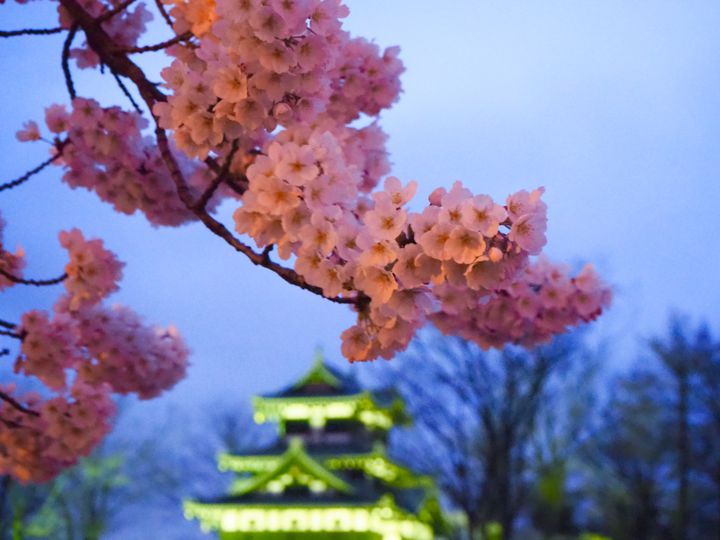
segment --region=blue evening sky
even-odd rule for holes
[[[400,44],[405,65],[402,100],[382,117],[397,177],[419,180],[419,200],[436,187],[460,179],[474,190],[502,199],[511,191],[545,185],[550,218],[547,253],[556,260],[594,262],[615,288],[615,304],[600,326],[618,344],[617,359],[627,360],[641,338],[661,330],[671,308],[718,323],[720,252],[720,63],[715,59],[720,41],[720,4],[713,2],[546,2],[506,3],[460,2],[386,2],[365,0],[351,3],[350,30],[385,45]],[[78,226],[88,234],[100,236],[127,264],[121,291],[113,299],[131,305],[153,322],[178,325],[194,351],[190,376],[173,393],[194,401],[214,394],[255,392],[282,383],[303,369],[319,344],[333,360],[339,357],[339,333],[354,320],[350,311],[291,287],[268,272],[255,268],[198,225],[172,229],[152,229],[143,218],[118,215],[86,191],[71,190],[59,182],[59,169],[50,169],[21,188],[0,196],[0,209],[8,222],[7,245],[22,245],[28,253],[28,275],[46,276],[59,274],[63,257],[55,236],[59,229]],[[46,157],[43,145],[17,144],[13,133],[26,119],[40,119],[45,105],[67,99],[59,65],[59,36],[0,41],[0,64],[3,80],[0,178],[11,179]],[[1,28],[54,25],[52,4],[35,1],[28,6],[4,5],[0,11]],[[50,304],[52,293],[15,288],[0,301],[3,318],[11,319],[28,307]],[[84,73],[77,77],[79,95],[99,95],[104,102],[119,99],[110,78]]]
[[[593,261],[615,289],[615,303],[597,329],[615,344],[610,362],[619,367],[630,361],[645,338],[662,330],[672,308],[710,321],[717,330],[720,319],[720,94],[720,3],[648,1],[520,2],[350,0],[348,28],[385,46],[400,44],[407,70],[402,79],[404,92],[399,103],[382,117],[396,174],[404,181],[417,179],[422,199],[436,187],[460,179],[472,189],[502,199],[515,190],[545,185],[550,221],[546,254],[572,264]],[[121,290],[112,300],[131,305],[151,321],[178,326],[194,352],[189,376],[168,397],[191,407],[219,396],[243,397],[283,385],[305,369],[319,345],[332,360],[339,361],[339,333],[354,320],[350,311],[285,284],[278,277],[254,267],[197,224],[176,229],[152,229],[143,218],[118,215],[90,194],[59,183],[59,169],[50,169],[20,188],[0,195],[0,210],[8,222],[6,242],[27,249],[29,276],[45,277],[60,274],[63,261],[56,235],[60,229],[78,226],[88,235],[101,237],[127,264]],[[14,178],[46,157],[43,146],[16,143],[14,133],[26,119],[41,119],[44,106],[67,100],[60,68],[59,36],[0,40],[0,120],[0,179]],[[27,6],[0,6],[0,29],[55,25],[52,4],[34,1]],[[24,309],[52,304],[53,293],[16,288],[0,297],[0,318],[15,320]],[[78,93],[125,104],[108,77],[84,73],[76,79]],[[154,67],[162,65],[162,57],[144,60]]]

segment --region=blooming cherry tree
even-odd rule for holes
[[[19,141],[38,144],[51,140],[51,157],[33,170],[0,186],[0,190],[16,188],[48,165],[60,166],[64,183],[89,190],[123,214],[142,213],[153,226],[175,226],[196,220],[242,255],[293,285],[353,309],[358,320],[342,334],[342,352],[350,362],[390,357],[407,346],[417,330],[428,322],[489,348],[511,343],[534,346],[573,326],[596,318],[609,303],[610,293],[589,265],[575,276],[541,257],[547,220],[542,188],[510,194],[504,202],[471,192],[461,182],[433,191],[425,207],[411,205],[417,185],[391,176],[379,114],[397,101],[403,67],[395,47],[383,50],[365,39],[351,36],[341,26],[349,10],[338,0],[157,0],[152,9],[136,0],[53,0],[58,6],[57,28],[0,31],[0,36],[65,33],[62,63],[69,99],[47,107],[44,119],[28,120],[16,134]],[[64,284],[52,312],[29,310],[19,322],[0,321],[2,337],[19,342],[15,371],[43,384],[39,393],[20,393],[10,385],[0,386],[0,473],[35,481],[49,479],[94,447],[107,431],[113,411],[112,394],[134,393],[143,399],[157,396],[184,376],[188,352],[176,330],[146,326],[130,308],[104,304],[121,279],[122,263],[97,239],[86,239],[78,229],[60,233],[60,244],[69,252],[65,273],[55,280],[34,280],[23,276],[24,253],[0,244],[0,290],[11,286]],[[72,76],[74,69],[98,69],[115,77],[130,106],[103,106],[91,96],[79,97]],[[153,84],[133,58],[152,51],[166,51],[169,63],[162,71],[162,85]],[[166,23],[171,36],[161,44],[139,45],[153,14]],[[234,205],[233,223],[223,223],[214,211],[222,200]]]

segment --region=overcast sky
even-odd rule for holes
[[[634,356],[643,339],[662,330],[672,308],[720,327],[720,220],[718,209],[720,202],[720,2],[607,1],[583,2],[454,2],[352,0],[348,28],[385,46],[400,44],[406,68],[401,101],[381,119],[388,134],[395,176],[419,181],[419,197],[459,179],[475,191],[501,198],[518,189],[545,186],[549,212],[548,255],[572,263],[593,261],[615,289],[615,303],[597,329],[615,344],[612,364],[620,367]],[[59,182],[59,169],[50,169],[21,188],[0,194],[0,209],[9,223],[6,233],[8,246],[23,245],[28,253],[28,275],[42,277],[60,274],[63,262],[56,235],[60,229],[78,226],[88,235],[102,237],[127,265],[121,291],[113,299],[130,305],[153,322],[177,325],[194,351],[189,375],[168,398],[191,405],[230,395],[240,398],[284,385],[305,369],[319,345],[333,361],[339,361],[339,333],[354,321],[350,311],[287,285],[274,275],[254,267],[197,224],[176,229],[152,229],[143,218],[120,216],[87,192],[71,190]],[[59,63],[61,37],[7,39],[0,42],[1,99],[0,104],[0,179],[12,179],[45,158],[45,148],[18,144],[13,135],[25,119],[41,119],[44,106],[67,99]],[[55,25],[50,5],[35,1],[28,6],[0,6],[0,28]],[[46,291],[15,290],[0,297],[0,318],[15,320],[24,309],[50,305],[54,296]],[[94,75],[77,78],[78,95],[101,95],[104,102],[116,97],[111,81]]]

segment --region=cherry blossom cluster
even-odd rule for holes
[[[598,317],[609,304],[611,297],[610,290],[601,282],[592,266],[587,264],[575,277],[570,278],[567,269],[552,264],[546,259],[542,258],[521,270],[512,281],[498,280],[490,290],[472,291],[446,283],[436,292],[441,301],[440,310],[430,316],[431,321],[445,334],[458,335],[475,342],[483,348],[500,347],[509,342],[531,347],[548,341],[554,336],[565,331],[581,322],[588,322]]]
[[[15,331],[21,340],[20,353],[14,365],[16,373],[35,379],[47,389],[39,394],[12,397],[22,410],[6,399],[0,400],[0,474],[10,473],[23,480],[42,481],[50,478],[91,450],[108,431],[114,409],[111,395],[135,393],[142,399],[150,399],[171,387],[185,375],[189,352],[176,330],[146,326],[137,314],[123,306],[106,307],[101,302],[118,287],[122,265],[100,240],[86,240],[79,230],[60,232],[60,243],[68,251],[69,261],[66,267],[65,292],[57,301],[52,313],[36,310],[26,311]],[[14,388],[0,388],[8,397],[15,393]]]
[[[15,394],[19,405],[36,414],[29,414],[0,401],[0,473],[10,475],[22,482],[42,482],[50,480],[66,468],[75,464],[79,456],[86,455],[98,444],[111,428],[110,420],[115,413],[115,406],[106,388],[90,385],[77,380],[67,392],[45,400],[40,393],[34,392],[17,395],[14,385],[0,385],[0,391],[7,395]]]
[[[49,388],[58,391],[66,390],[68,373],[73,373],[77,380],[99,386],[106,385],[108,391],[121,394],[135,393],[142,399],[150,399],[176,384],[185,374],[188,350],[174,327],[166,329],[145,326],[140,317],[127,307],[117,305],[110,308],[94,305],[75,312],[66,312],[67,297],[62,297],[57,303],[53,318],[46,312],[35,310],[26,313],[19,328],[22,336],[21,354],[16,361],[15,370],[19,373],[36,377]]]
[[[64,283],[67,293],[67,311],[77,311],[83,306],[94,305],[118,289],[118,284],[122,274],[122,265],[112,253],[104,248],[102,240],[96,239],[87,241],[78,229],[61,232],[59,236],[61,245],[68,251],[70,259],[65,268],[67,278]]]
[[[367,308],[359,310],[357,323],[343,333],[343,353],[352,361],[370,360],[379,357],[390,358],[398,351],[406,348],[418,328],[452,304],[449,291],[466,298],[491,294],[499,285],[512,282],[527,263],[528,255],[537,253],[545,242],[546,207],[540,199],[542,188],[530,193],[523,190],[508,197],[504,207],[485,195],[474,195],[457,181],[449,192],[439,189],[431,194],[428,206],[421,212],[407,212],[401,207],[408,202],[414,192],[413,183],[403,189],[398,181],[391,179],[385,182],[385,190],[373,194],[374,206],[363,215],[365,238],[358,237],[357,245],[366,246],[358,258],[353,285],[372,300]],[[478,327],[473,338],[476,342],[481,339],[483,329]],[[377,256],[367,258],[368,250]]]
[[[96,306],[80,313],[77,318],[79,339],[87,349],[86,361],[79,366],[78,375],[82,380],[94,385],[108,384],[114,392],[121,394],[135,393],[142,399],[152,399],[174,385],[185,376],[189,352],[177,330],[172,326],[166,329],[146,326],[138,315],[127,307],[116,305],[111,308]]]
[[[137,113],[124,111],[118,107],[103,107],[93,99],[75,98],[70,113],[63,105],[52,105],[46,109],[45,120],[49,131],[58,136],[65,136],[68,142],[63,148],[62,156],[55,163],[66,168],[63,179],[72,188],[82,187],[95,192],[103,200],[112,204],[116,211],[127,214],[140,210],[152,224],[172,226],[181,224],[195,217],[178,199],[175,185],[164,164],[156,145],[140,132],[148,122]],[[202,168],[186,159],[178,159],[179,163],[190,182],[192,194],[199,194],[208,181],[208,169]],[[36,140],[25,136],[23,140]]]
[[[216,3],[199,1],[175,2],[171,12],[176,18],[176,32],[189,30],[202,39],[199,45],[176,46],[169,50],[177,58],[162,74],[172,94],[167,102],[158,103],[154,109],[163,127],[173,130],[177,146],[190,156],[204,157],[210,152],[218,152],[225,141],[249,138],[258,140],[278,127],[312,123],[320,117],[330,118],[336,124],[343,125],[363,114],[374,116],[396,100],[400,90],[399,75],[403,70],[396,47],[381,52],[378,46],[360,38],[351,39],[341,28],[340,19],[348,14],[348,9],[336,0],[221,0]]]
[[[528,256],[539,254],[546,241],[546,206],[541,199],[543,188],[530,192],[523,190],[508,197],[504,206],[496,203],[487,195],[474,195],[458,181],[449,192],[441,188],[431,194],[429,204],[422,212],[409,212],[406,207],[416,192],[415,182],[404,185],[395,177],[387,177],[381,190],[366,196],[366,184],[357,164],[351,162],[344,150],[347,141],[319,128],[313,130],[288,128],[273,139],[247,170],[248,189],[234,215],[237,232],[251,236],[260,248],[276,244],[280,258],[294,258],[294,269],[311,285],[321,288],[325,296],[354,298],[358,307],[358,323],[343,333],[343,355],[354,361],[392,356],[406,347],[417,329],[430,318],[449,326],[452,318],[459,332],[483,344],[490,334],[498,334],[497,344],[508,342],[538,343],[568,326],[597,314],[606,301],[607,289],[596,280],[582,294],[557,287],[562,279],[542,280],[540,270],[527,272]],[[499,334],[492,328],[497,307],[506,297],[505,289],[517,283],[525,283],[527,289],[555,299],[554,311],[542,312],[548,321],[532,329],[541,313],[528,317],[526,326],[516,325]],[[580,297],[586,298],[591,309],[574,307]],[[574,284],[556,269],[551,274]],[[523,277],[536,280],[527,285]]]
[[[68,370],[76,367],[81,359],[73,317],[66,314],[59,314],[53,319],[49,313],[38,310],[31,310],[23,315],[20,327],[22,331],[23,338],[21,346],[21,354],[16,361],[15,366],[16,372],[37,377],[44,385],[53,390],[61,391],[66,388]]]
[[[122,213],[142,212],[152,225],[175,226],[197,219],[255,262],[270,267],[292,283],[352,306],[358,320],[342,334],[342,352],[351,362],[390,357],[407,346],[417,330],[428,322],[490,348],[512,342],[532,347],[573,326],[596,318],[610,302],[610,291],[589,266],[575,275],[542,259],[536,260],[546,242],[547,214],[542,188],[511,194],[503,203],[470,191],[461,183],[433,191],[426,206],[411,206],[417,184],[391,177],[385,141],[376,117],[398,99],[402,69],[397,46],[383,50],[365,39],[351,37],[341,26],[349,10],[338,0],[163,0],[176,37],[134,53],[166,47],[173,62],[162,71],[163,92],[126,53],[136,45],[151,17],[144,5],[109,0],[60,0],[59,15],[62,27],[95,36],[71,52],[79,67],[106,67],[136,85],[157,124],[156,138],[149,136],[143,115],[75,96],[69,68],[64,69],[72,98],[69,108],[59,104],[46,108],[45,122],[67,185],[89,189]],[[184,376],[189,352],[175,329],[148,328],[130,308],[102,304],[118,287],[123,265],[97,240],[86,240],[78,230],[60,233],[61,244],[70,253],[64,280],[65,291],[51,311],[28,310],[17,327],[1,320],[3,337],[22,340],[14,371],[43,385],[42,393],[21,393],[9,386],[0,387],[0,471],[25,481],[49,479],[91,449],[107,431],[113,411],[111,393],[134,393],[144,399],[155,397]],[[213,214],[223,198],[235,197],[234,231],[250,237],[264,253],[254,253]],[[0,271],[19,279],[24,263],[22,250],[12,253],[1,244],[4,225],[0,217]],[[21,142],[46,141],[36,121],[28,121],[16,134]],[[0,273],[0,290],[17,283]],[[101,20],[102,32],[79,11]],[[294,268],[278,268],[272,253]],[[107,40],[95,50],[87,43]]]
[[[6,223],[0,213],[0,270],[13,276],[17,277],[21,277],[23,268],[25,263],[23,250],[19,248],[13,253],[6,249],[3,242],[3,235]],[[0,291],[6,288],[12,287],[15,283],[0,273]]]

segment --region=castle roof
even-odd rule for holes
[[[309,371],[295,383],[279,391],[261,395],[265,398],[319,397],[324,396],[347,396],[361,393],[362,389],[354,377],[326,363],[321,355],[317,354],[313,364]]]

